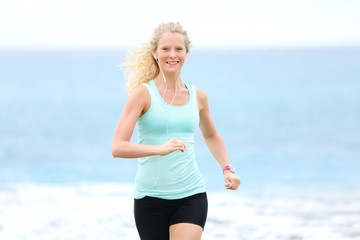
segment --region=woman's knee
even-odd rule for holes
[[[170,226],[170,240],[200,240],[203,229],[200,225],[188,223],[178,223]]]

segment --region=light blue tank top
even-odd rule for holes
[[[151,99],[151,104],[147,112],[137,119],[139,144],[154,145],[160,145],[172,138],[177,138],[183,141],[186,146],[185,152],[176,151],[164,156],[157,155],[144,157],[138,159],[139,164],[135,180],[134,198],[139,199],[148,196],[156,197],[166,199],[178,199],[206,191],[204,181],[199,170],[195,159],[194,138],[194,133],[198,126],[199,122],[199,113],[196,94],[196,88],[191,85],[185,84],[189,92],[189,100],[185,105],[177,106],[166,103],[161,96],[154,81],[152,80],[147,84],[143,84],[148,89]]]

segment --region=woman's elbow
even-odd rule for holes
[[[113,143],[111,147],[112,156],[115,158],[134,158],[133,154],[134,150],[131,147],[131,143],[130,146],[128,141],[119,141],[114,143]]]
[[[117,146],[113,144],[112,143],[111,150],[112,155],[114,158],[118,158],[121,157],[121,147]]]

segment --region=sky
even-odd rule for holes
[[[360,0],[221,0],[186,0],[178,1],[156,0],[10,0],[0,0],[0,49],[52,49],[56,48],[75,49],[117,49],[134,47],[150,39],[154,28],[162,22],[179,21],[187,31],[194,47],[215,47],[226,48],[300,46],[360,46]]]

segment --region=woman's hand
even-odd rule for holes
[[[233,173],[228,170],[225,170],[224,175],[224,179],[227,184],[225,185],[226,189],[231,190],[235,190],[239,187],[240,183],[240,179]]]
[[[183,152],[185,151],[186,147],[184,143],[184,142],[179,139],[176,139],[174,138],[169,140],[163,144],[157,146],[157,155],[162,155],[160,156],[166,155],[175,151],[179,150]]]

